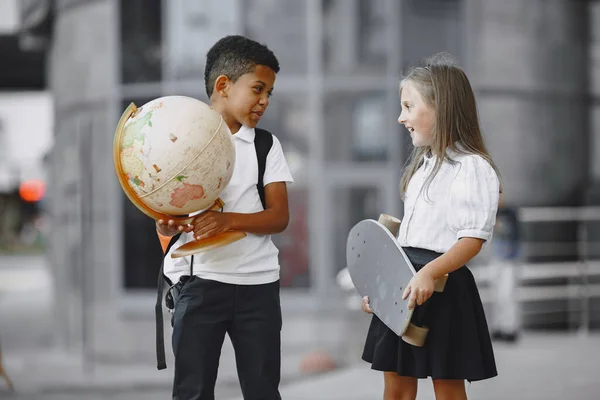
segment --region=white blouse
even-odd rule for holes
[[[425,156],[423,164],[415,173],[410,181],[405,194],[404,207],[404,216],[401,223],[398,239],[401,246],[427,249],[442,253],[446,252],[462,237],[478,238],[487,241],[491,240],[496,218],[499,196],[499,180],[495,171],[488,162],[479,155],[461,154],[448,149],[447,153],[451,159],[455,161],[454,165],[445,160],[437,174],[427,189],[425,183],[435,164],[435,156]]]

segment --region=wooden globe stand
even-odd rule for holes
[[[123,190],[130,201],[141,211],[148,216],[156,221],[161,220],[165,221],[173,220],[176,225],[184,225],[191,224],[195,217],[193,216],[173,216],[157,212],[141,202],[137,195],[129,185],[127,177],[123,172],[120,154],[121,142],[123,130],[126,123],[131,117],[135,117],[139,111],[136,105],[132,102],[126,109],[122,115],[118,123],[116,128],[113,146],[113,158],[115,170],[118,180]],[[179,247],[173,251],[171,257],[176,258],[187,256],[203,252],[232,243],[246,237],[246,233],[238,231],[228,231],[208,238],[189,242]],[[218,197],[213,204],[206,210],[216,210],[220,209],[224,206],[224,202]]]

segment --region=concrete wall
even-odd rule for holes
[[[488,0],[466,0],[470,20],[467,24],[469,71],[477,95],[481,120],[492,153],[504,177],[506,203],[520,206],[547,206],[576,205],[582,200],[588,172],[587,75],[587,43],[586,2],[559,0],[502,1]]]
[[[100,325],[108,327],[114,326],[121,273],[119,240],[121,204],[112,163],[112,141],[117,118],[118,48],[118,30],[117,0],[106,0],[71,6],[58,4],[53,41],[49,54],[49,83],[55,99],[55,146],[50,157],[52,184],[51,200],[52,232],[49,255],[54,271],[57,306],[57,339],[62,346],[74,350],[84,347],[90,352],[100,347],[94,328]]]

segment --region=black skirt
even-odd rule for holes
[[[374,315],[369,328],[362,356],[363,360],[369,362],[373,370],[395,372],[399,375],[418,378],[449,379],[461,379],[472,381],[487,379],[496,376],[497,372],[493,350],[483,307],[473,275],[466,265],[449,274],[444,291],[440,293],[435,292],[427,302],[415,308],[411,321],[417,325],[429,327],[429,331],[424,347],[416,347],[406,343]],[[412,248],[403,248],[417,271],[441,254],[427,250]]]

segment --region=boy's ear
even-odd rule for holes
[[[225,75],[219,75],[215,81],[215,86],[213,92],[214,93],[226,99],[229,88],[231,80]]]

